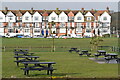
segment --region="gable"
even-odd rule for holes
[[[93,16],[92,13],[88,12],[84,15],[87,16]]]
[[[36,12],[32,15],[35,16],[42,16],[37,12]]]
[[[84,15],[80,12],[78,12],[75,16],[75,17],[79,16],[83,16]]]
[[[61,12],[59,16],[68,16],[63,12]]]
[[[73,12],[71,10],[68,14],[68,16],[72,16],[70,17],[74,16]]]
[[[11,11],[7,13],[7,16],[12,16],[10,15],[15,16]]]
[[[48,16],[58,16],[54,11]]]
[[[106,11],[100,16],[109,16],[110,18],[110,16]]]
[[[22,16],[31,16],[31,15],[28,11]]]

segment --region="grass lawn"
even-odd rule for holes
[[[15,77],[19,78],[23,77],[51,77],[48,75],[46,75],[46,71],[30,71],[30,76],[24,76],[23,74],[23,70],[19,69],[23,67],[22,63],[18,68],[14,62],[15,59],[12,57],[14,56],[13,51],[14,47],[30,47],[28,46],[37,47],[35,48],[31,48],[30,52],[34,52],[35,54],[33,55],[41,57],[38,59],[42,62],[55,62],[57,63],[53,66],[58,70],[56,70],[53,72],[53,76],[60,77],[91,77],[89,78],[98,77],[107,77],[109,78],[114,77],[118,77],[118,64],[99,64],[93,61],[88,59],[89,58],[85,56],[81,56],[81,57],[76,53],[69,53],[67,50],[71,47],[76,47],[80,49],[88,49],[90,48],[90,44],[89,43],[90,39],[89,38],[85,39],[55,39],[55,46],[59,48],[56,49],[56,52],[51,52],[51,48],[38,48],[42,46],[48,47],[52,45],[52,39],[21,39],[11,38],[9,39],[6,38],[2,39],[2,46],[11,47],[13,48],[7,49],[6,50],[2,52],[2,76],[3,78],[10,77]],[[104,41],[99,45],[112,46],[117,46],[117,38],[104,38]],[[44,50],[47,49],[46,51]]]

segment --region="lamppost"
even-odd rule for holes
[[[55,35],[55,31],[54,30],[52,35],[53,41],[53,48],[52,52],[56,51],[55,50],[54,40],[56,33]]]

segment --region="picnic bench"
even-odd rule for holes
[[[82,50],[82,52],[78,54],[81,56],[84,55],[90,56],[92,54],[87,52],[89,51],[87,50]]]
[[[23,65],[24,63],[24,68],[20,68],[23,70],[24,70],[24,75],[29,75],[29,71],[32,70],[38,70],[39,71],[43,70],[47,70],[47,75],[50,75],[48,74],[52,75],[52,72],[55,70],[57,70],[53,68],[52,65],[53,64],[57,64],[54,62],[22,62]],[[30,65],[30,66],[29,67],[29,65]],[[32,65],[34,66],[31,66]],[[45,65],[46,65],[46,66],[45,67]]]
[[[120,63],[120,58],[118,58],[116,59],[117,63]]]
[[[116,56],[119,56],[115,53],[109,53],[105,55],[105,59],[108,64],[109,62],[109,61],[114,59],[115,61],[118,57]]]
[[[39,58],[39,56],[14,56],[15,59],[16,57],[16,61],[13,61],[17,63],[17,66],[19,66],[19,63],[24,62],[38,62],[40,61],[35,59]],[[22,58],[22,59],[21,60],[21,58]],[[19,59],[20,59],[20,60],[19,61]]]
[[[104,56],[106,55],[106,51],[104,50],[98,50],[97,53],[94,54],[95,57]]]
[[[29,54],[28,49],[14,49],[14,54],[18,56],[19,55],[25,55],[28,56],[26,55],[31,55],[35,53],[30,53]]]
[[[71,52],[76,51],[74,52],[78,52],[80,51],[76,49],[78,48],[72,48],[68,51]]]

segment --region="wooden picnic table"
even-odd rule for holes
[[[79,53],[80,56],[85,55],[90,56],[92,54],[87,52],[89,51],[87,50],[82,50],[81,53]]]
[[[19,63],[24,62],[37,62],[39,61],[35,59],[39,58],[39,56],[14,56],[15,59],[16,57],[16,61],[13,61],[17,63],[17,66],[19,66]],[[21,58],[22,58],[22,59],[21,60]]]
[[[97,51],[99,55],[106,55],[106,51],[104,50],[99,50]]]
[[[52,64],[57,64],[54,62],[21,62],[24,64],[24,68],[20,68],[24,70],[24,75],[29,75],[29,70],[36,70],[40,71],[43,70],[47,70],[47,74],[48,76],[50,72],[51,76],[54,69],[55,70],[54,68],[53,70]],[[44,65],[43,66],[43,64],[44,64]],[[30,66],[29,67],[29,65],[30,65]],[[34,66],[31,66],[32,65]],[[46,65],[46,66],[45,67],[45,65]]]
[[[74,52],[78,52],[80,51],[76,49],[78,48],[70,48],[69,52],[76,51]]]
[[[112,59],[116,59],[118,55],[119,54],[113,53],[109,53],[104,56],[108,57]]]

